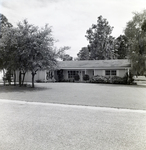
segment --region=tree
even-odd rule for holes
[[[13,71],[17,69],[17,56],[16,58],[17,50],[16,33],[17,33],[15,28],[3,28],[3,35],[0,40],[0,53],[1,67],[2,69],[7,71],[8,72],[12,74]],[[16,79],[15,76],[15,72],[14,75],[14,85],[16,84],[15,79]],[[6,75],[6,72],[5,73]]]
[[[57,55],[54,50],[54,39],[53,39],[51,27],[45,26],[46,27],[40,29],[36,26],[32,25],[27,22],[27,20],[22,21],[24,22],[19,22],[17,28],[5,29],[4,33],[1,39],[0,44],[1,56],[3,64],[3,67],[8,70],[19,70],[19,83],[20,87],[23,81],[21,76],[23,75],[23,79],[24,81],[25,74],[27,71],[31,71],[32,77],[32,87],[34,87],[34,78],[38,70],[48,69],[53,68],[56,64],[57,63],[56,59]]]
[[[117,55],[117,59],[126,59],[128,55],[128,40],[126,36],[124,35],[120,35],[115,41],[115,54]]]
[[[89,49],[87,47],[83,47],[79,52],[77,55],[78,56],[78,60],[89,60]]]
[[[12,24],[8,22],[8,20],[4,15],[0,13],[0,26],[1,28],[0,29],[4,27],[12,27]]]
[[[0,13],[0,43],[1,45],[0,46],[2,47],[2,42],[1,42],[3,34],[5,33],[5,31],[12,27],[12,24],[8,22],[8,20],[4,15]],[[2,55],[0,52],[0,69],[3,69],[3,64]],[[0,51],[2,51],[1,48]]]
[[[21,67],[20,65],[21,70],[24,69],[24,71],[31,71],[32,77],[32,87],[34,87],[34,78],[38,70],[48,69],[53,68],[56,64],[57,62],[55,58],[56,53],[54,51],[54,39],[53,39],[51,27],[47,27],[49,26],[47,25],[43,28],[40,29],[36,26],[32,25],[27,22],[27,20],[22,21],[24,22],[19,22],[18,27],[19,32],[20,30],[20,35],[22,35],[18,38],[21,40],[17,44],[21,46],[19,48],[20,52],[20,56],[19,61],[22,62]]]
[[[64,54],[63,56],[62,54],[60,58],[64,61],[72,61],[73,59],[73,57],[68,54]]]
[[[128,39],[129,49],[129,59],[131,60],[132,64],[132,72],[135,74],[140,75],[144,75],[146,70],[146,39],[145,26],[146,14],[146,10],[145,10],[141,13],[134,13],[133,19],[128,22],[126,27],[125,30],[125,34]]]
[[[116,58],[115,57],[114,48],[114,39],[111,35],[113,29],[114,28],[109,25],[108,21],[101,16],[99,16],[97,22],[97,24],[93,24],[92,27],[88,29],[86,33],[86,37],[89,42],[88,48],[90,53],[90,59],[95,60],[112,59]]]
[[[72,61],[73,59],[73,57],[68,54],[67,55],[65,51],[70,49],[70,47],[68,46],[63,46],[65,47],[61,47],[56,53],[57,55],[56,56],[62,60],[65,61]]]

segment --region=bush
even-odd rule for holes
[[[76,81],[79,81],[80,78],[78,74],[77,73],[74,77],[75,82]]]
[[[133,75],[130,71],[129,73],[129,77],[127,72],[124,77],[123,78],[123,79],[126,85],[127,84],[133,84],[134,78],[133,80]]]
[[[115,76],[111,78],[111,83],[116,84],[124,84],[125,83],[124,78],[116,76]]]
[[[85,74],[83,77],[83,79],[84,81],[88,81],[89,79],[89,75]]]
[[[92,83],[108,83],[108,78],[104,76],[101,76],[97,75],[93,77],[90,81]]]

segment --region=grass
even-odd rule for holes
[[[27,87],[11,86],[6,86],[0,85],[0,99],[6,99],[22,101],[34,102],[51,103],[65,104],[74,105],[84,105],[88,106],[107,107],[135,109],[142,109],[146,110],[146,102],[145,98],[146,96],[145,87],[133,85],[123,85],[101,84],[79,83],[36,83],[34,88]]]

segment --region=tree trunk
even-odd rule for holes
[[[21,74],[22,74],[20,70],[19,72],[19,86],[21,86]]]
[[[23,72],[22,84],[23,85],[25,77],[26,71],[24,74]]]
[[[16,86],[16,73],[14,69],[14,86]]]
[[[32,73],[32,88],[34,88],[34,81],[35,73]]]

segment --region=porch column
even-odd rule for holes
[[[44,77],[46,83],[46,70],[44,71],[45,73],[45,79]]]
[[[80,75],[80,80],[83,81],[83,79],[82,70],[79,72],[81,72]]]
[[[85,68],[85,75],[87,71],[86,70]]]

